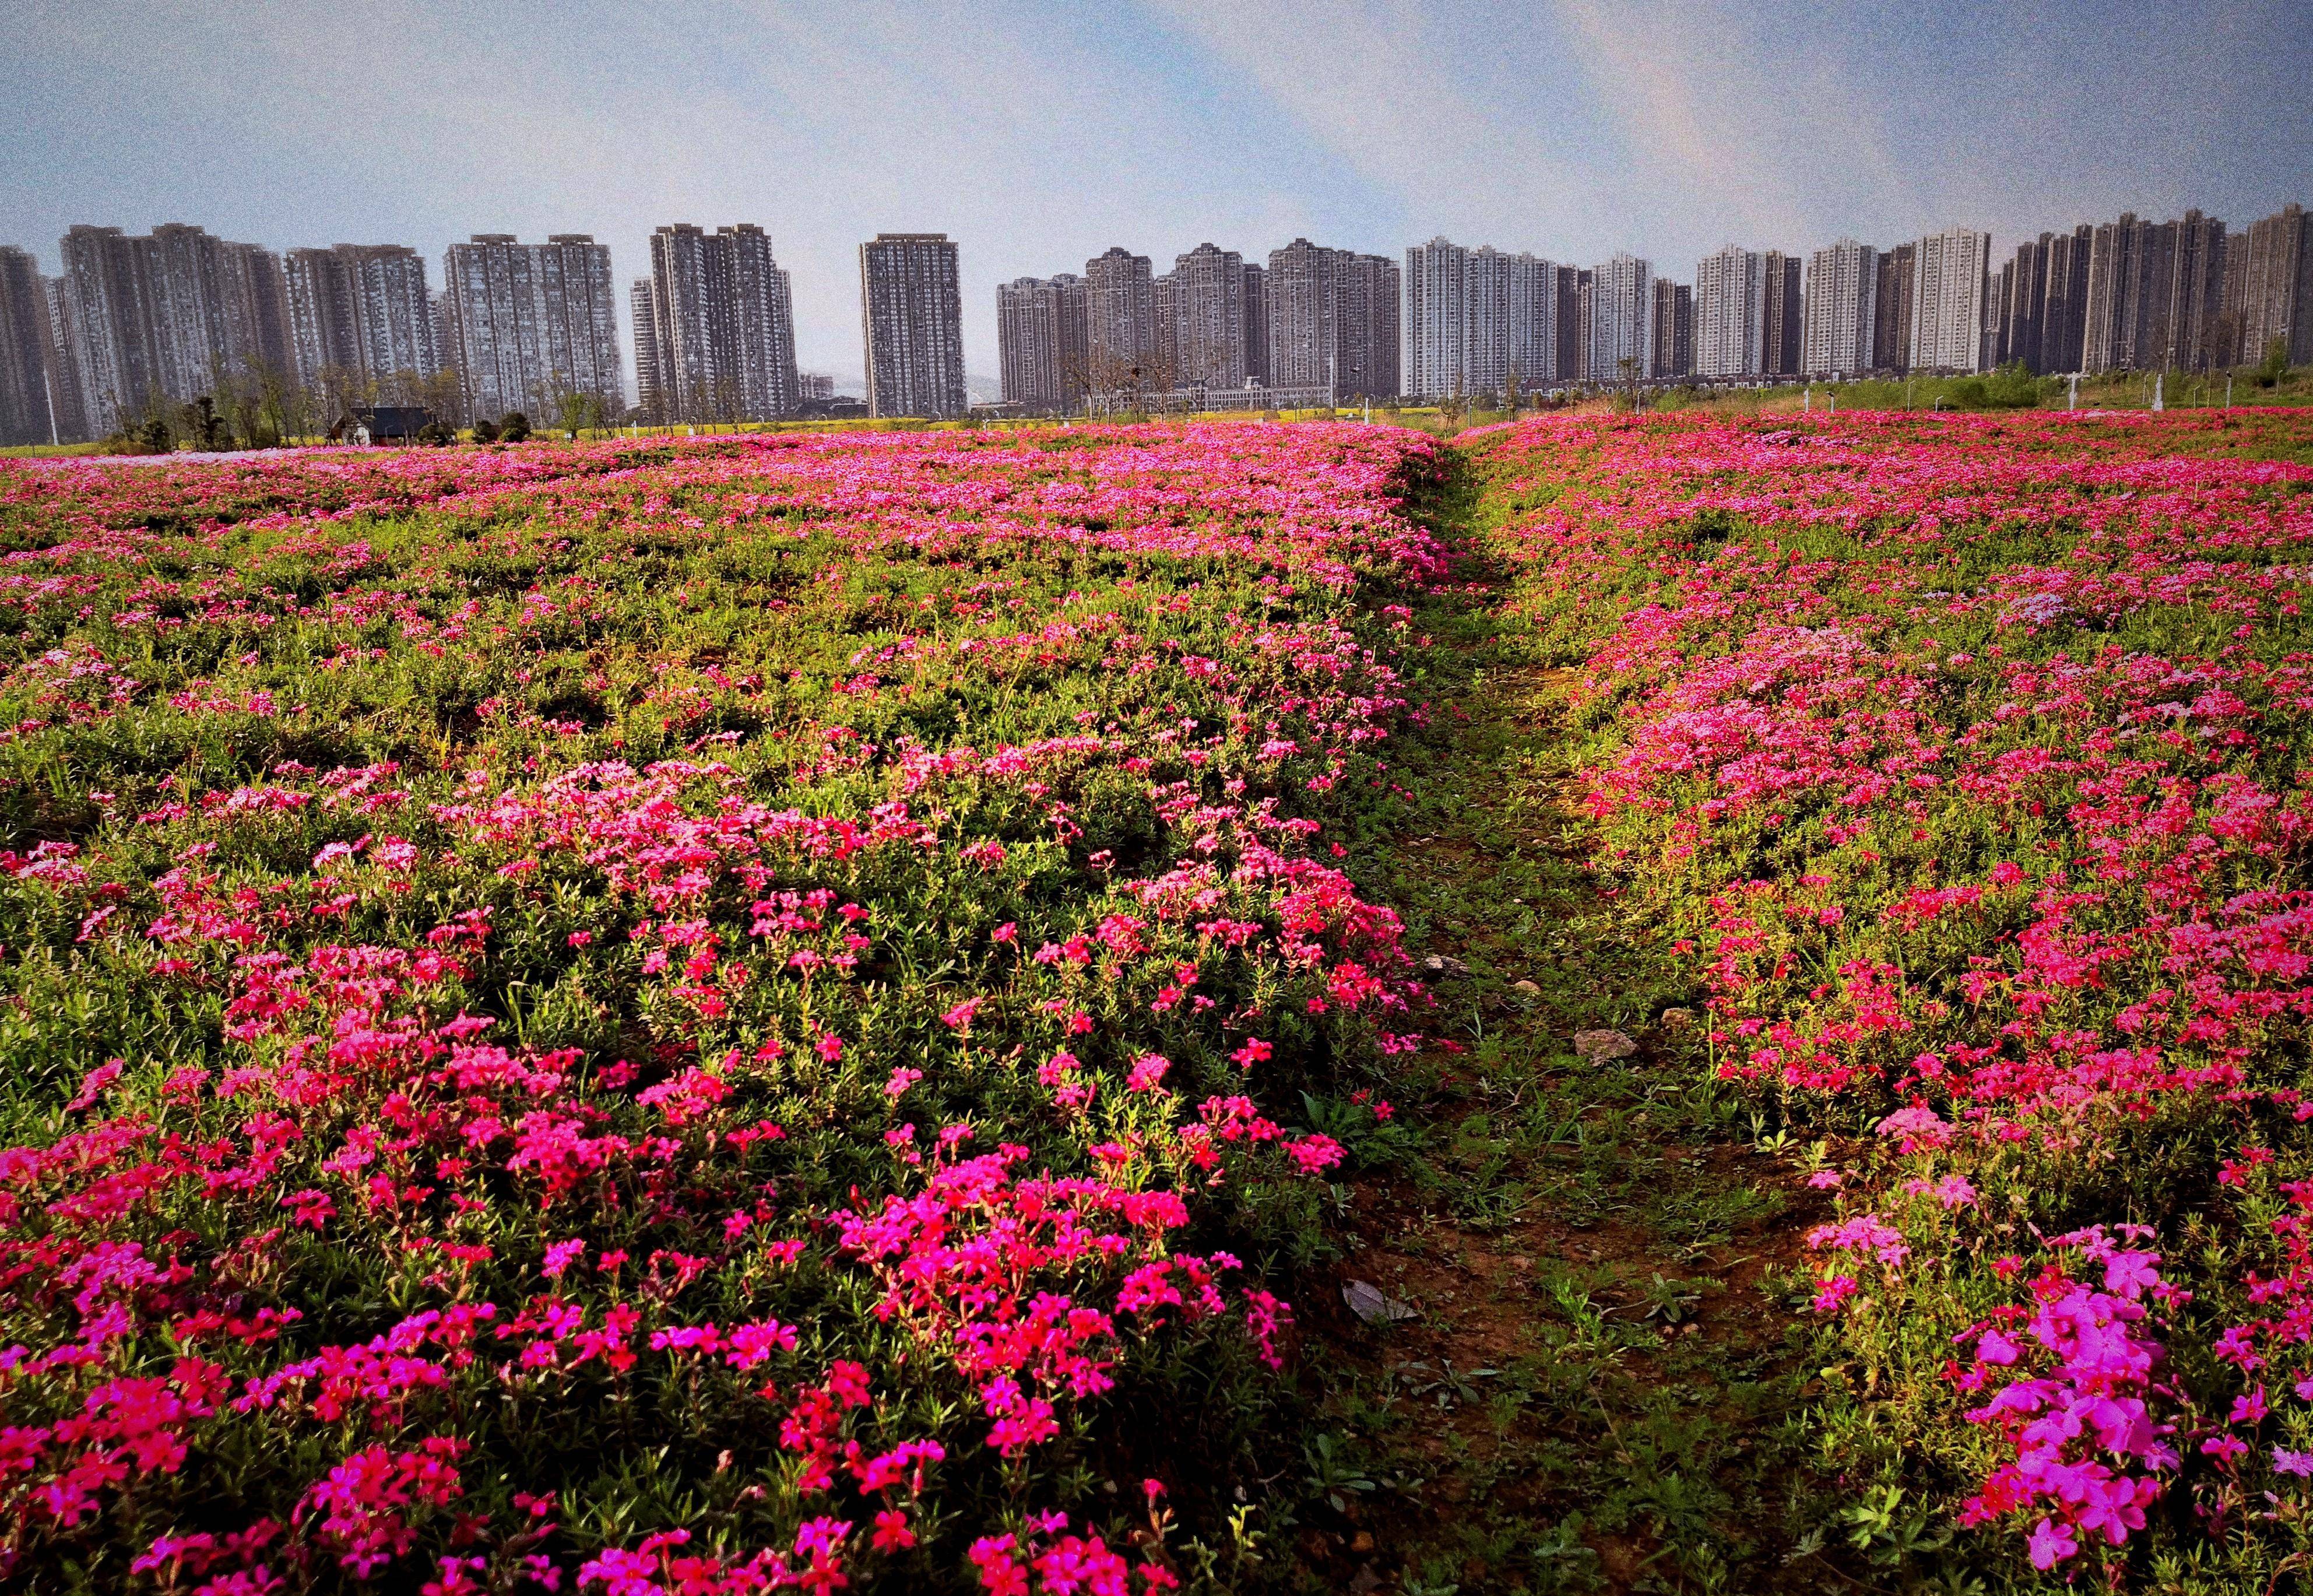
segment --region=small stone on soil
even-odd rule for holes
[[[1638,1051],[1636,1043],[1628,1036],[1617,1030],[1599,1029],[1577,1032],[1573,1037],[1573,1049],[1578,1057],[1592,1062],[1598,1062],[1631,1056]]]

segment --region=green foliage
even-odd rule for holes
[[[2288,341],[2281,335],[2276,335],[2268,341],[2263,358],[2252,374],[2259,386],[2269,389],[2277,387],[2289,370]]]

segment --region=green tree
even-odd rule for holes
[[[501,441],[511,444],[519,444],[528,441],[531,436],[531,425],[525,413],[515,410],[502,418],[498,425],[498,436]]]
[[[555,424],[572,441],[576,441],[584,428],[599,424],[602,407],[594,395],[573,389],[564,389],[555,395],[556,413]]]
[[[2268,343],[2264,358],[2255,372],[2255,378],[2259,387],[2273,388],[2277,386],[2288,372],[2289,365],[2287,344],[2282,337],[2276,335]]]

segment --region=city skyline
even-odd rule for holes
[[[2294,202],[2239,229],[2195,207],[2165,223],[2133,215],[2025,239],[2001,260],[1989,233],[1957,226],[1882,248],[1842,237],[1801,255],[1730,242],[1697,261],[1691,285],[1625,251],[1587,269],[1436,236],[1393,259],[1295,240],[1259,262],[1206,242],[1175,256],[1171,271],[1114,244],[1073,272],[999,285],[994,298],[1001,376],[994,394],[967,375],[959,244],[940,234],[881,234],[858,247],[867,413],[951,416],[994,400],[1027,413],[1227,400],[1271,408],[1342,401],[1456,398],[1635,380],[1713,382],[1987,371],[2015,359],[2035,375],[2251,364],[2277,338],[2291,363],[2313,363],[2313,214]],[[0,246],[0,444],[91,437],[164,404],[210,397],[220,409],[273,404],[292,388],[329,423],[363,402],[422,406],[460,425],[512,411],[670,421],[781,419],[833,398],[835,378],[796,369],[790,281],[763,226],[676,224],[653,234],[650,277],[627,279],[631,368],[622,357],[617,266],[608,247],[585,234],[552,234],[542,245],[481,234],[444,251],[442,292],[430,292],[425,257],[400,244],[272,251],[176,223],[141,235],[82,224],[59,241],[66,271],[50,278],[22,247]]]
[[[858,383],[854,249],[878,230],[937,229],[961,242],[967,368],[996,376],[996,285],[1068,269],[1118,242],[1160,262],[1204,239],[1253,260],[1296,234],[1394,259],[1407,242],[1440,234],[1551,260],[1594,262],[1623,251],[1680,271],[1730,239],[1804,251],[1842,234],[1891,242],[1962,225],[1992,234],[1996,259],[2047,226],[2119,215],[2265,216],[2293,198],[2313,161],[2313,134],[2290,109],[2313,54],[2285,5],[2247,5],[2185,20],[2142,4],[2037,18],[2027,72],[2000,7],[1954,7],[1929,28],[1859,8],[1792,25],[1762,7],[1706,7],[1645,14],[1591,2],[1520,8],[1122,6],[1092,14],[1000,4],[960,15],[880,7],[835,20],[775,4],[738,16],[669,7],[641,15],[577,4],[550,37],[509,15],[415,4],[386,38],[292,9],[28,5],[0,62],[20,118],[0,137],[0,235],[57,273],[56,240],[79,222],[142,232],[177,220],[278,250],[399,242],[433,260],[473,233],[585,233],[609,246],[627,279],[644,271],[647,236],[671,217],[740,216],[761,222],[795,280],[798,364]],[[297,90],[327,92],[339,115],[310,117]],[[1015,109],[1031,100],[1052,113],[1024,125]],[[219,156],[174,159],[194,141]]]

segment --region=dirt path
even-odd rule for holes
[[[1303,1456],[1308,1506],[1291,1532],[1306,1589],[1440,1592],[1859,1589],[1822,1551],[1788,1532],[1807,1490],[1805,1333],[1789,1306],[1806,1228],[1828,1212],[1785,1147],[1764,1146],[1745,1107],[1709,1080],[1696,999],[1658,932],[1605,895],[1586,869],[1585,825],[1564,802],[1570,755],[1559,699],[1563,678],[1533,657],[1501,574],[1465,542],[1464,591],[1419,617],[1438,639],[1424,690],[1447,720],[1402,780],[1412,792],[1398,832],[1369,840],[1378,895],[1399,908],[1439,999],[1435,1046],[1405,1079],[1409,1151],[1387,1176],[1361,1183],[1334,1259],[1303,1291],[1326,1392]],[[1482,507],[1456,482],[1434,509],[1441,532],[1468,541]],[[1612,1031],[1602,1055],[1577,1057],[1577,1034]],[[1341,1297],[1362,1282],[1363,1318]]]

